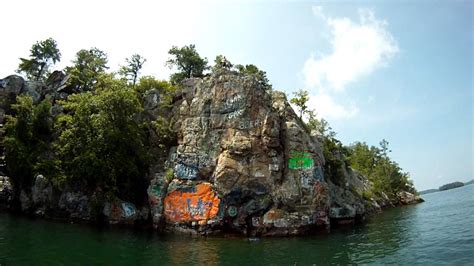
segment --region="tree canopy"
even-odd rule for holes
[[[173,46],[168,53],[172,56],[168,59],[167,64],[170,68],[174,67],[178,69],[178,72],[171,74],[170,80],[172,84],[177,84],[186,78],[195,77],[203,77],[203,72],[209,68],[207,58],[201,58],[196,49],[194,43],[180,48]]]
[[[20,73],[25,73],[28,79],[30,79],[38,81],[45,80],[49,72],[49,68],[54,64],[60,61],[61,54],[54,39],[50,38],[43,41],[40,41],[33,45],[30,51],[30,55],[29,59],[22,58],[17,70]]]
[[[147,150],[145,146],[145,138],[143,128],[133,117],[143,109],[135,92],[120,80],[109,79],[100,83],[101,85],[94,93],[88,92],[70,95],[68,100],[60,103],[67,111],[59,116],[57,127],[59,132],[58,153],[62,161],[63,168],[70,181],[83,181],[93,188],[97,186],[104,190],[116,192],[124,198],[136,202],[143,201],[137,196],[145,194],[146,184],[145,176],[147,169]]]
[[[106,53],[96,48],[92,48],[88,50],[84,49],[77,52],[76,57],[73,61],[74,66],[66,68],[66,70],[71,76],[71,84],[76,87],[76,90],[80,91],[84,91],[93,90],[94,86],[97,82],[100,76],[108,69],[107,65],[108,61]]]
[[[293,93],[295,97],[291,99],[290,100],[291,103],[295,105],[296,105],[297,109],[298,107],[300,119],[302,119],[304,114],[308,111],[308,107],[307,104],[309,100],[309,95],[307,91],[301,89],[296,92]]]
[[[134,87],[137,81],[137,80],[139,73],[143,66],[146,61],[146,59],[140,55],[138,54],[133,54],[130,58],[126,58],[126,63],[125,65],[120,67],[119,73],[132,83],[130,84]]]
[[[14,115],[6,117],[7,121],[5,128],[5,136],[3,140],[6,151],[6,156],[7,170],[17,193],[14,198],[18,201],[19,193],[22,189],[29,191],[33,182],[34,176],[40,173],[45,174],[49,174],[51,169],[49,166],[55,162],[46,157],[46,152],[49,148],[49,144],[51,140],[52,128],[52,120],[50,110],[51,106],[48,101],[44,101],[34,106],[32,96],[22,95],[17,97],[17,102],[11,106]]]

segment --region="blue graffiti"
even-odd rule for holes
[[[197,178],[198,173],[198,169],[195,167],[187,165],[180,163],[178,163],[174,168],[174,172],[177,177],[181,179],[193,180]]]
[[[324,181],[324,176],[322,168],[319,164],[318,166],[314,168],[313,173],[314,178],[319,181]]]
[[[123,213],[124,217],[127,218],[131,217],[131,216],[135,215],[136,212],[135,207],[132,203],[124,202],[120,205],[122,205]]]

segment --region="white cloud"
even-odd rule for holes
[[[317,89],[329,89],[337,91],[343,91],[346,85],[372,73],[376,69],[386,64],[387,60],[398,52],[398,47],[393,37],[386,29],[386,21],[376,19],[372,11],[364,9],[359,9],[359,23],[353,21],[346,17],[342,18],[334,18],[325,16],[321,7],[313,7],[313,12],[323,19],[330,29],[331,33],[331,38],[330,42],[332,47],[331,53],[317,58],[313,55],[308,58],[304,64],[303,73],[306,85],[310,88]]]
[[[331,96],[325,93],[321,92],[316,95],[311,95],[307,106],[316,107],[318,117],[328,119],[347,119],[353,117],[359,113],[359,109],[353,104],[350,105],[352,106],[346,107],[335,102]]]
[[[335,94],[342,98],[347,85],[369,75],[377,69],[386,65],[388,61],[399,51],[396,41],[386,28],[387,22],[376,18],[372,10],[359,9],[359,22],[354,21],[347,17],[335,18],[325,15],[321,6],[312,6],[312,12],[319,18],[323,20],[330,30],[330,37],[331,53],[317,56],[313,54],[306,60],[302,72],[306,86],[312,94],[310,107],[315,109],[322,117],[340,119],[353,117],[360,111],[353,103],[349,108],[337,103],[334,99]]]

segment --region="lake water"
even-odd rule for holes
[[[456,189],[424,195],[425,203],[388,210],[370,220],[367,224],[355,228],[320,236],[292,238],[269,238],[253,241],[243,238],[168,236],[164,237],[126,230],[99,230],[89,226],[66,224],[39,220],[35,221],[0,213],[0,265],[141,265],[286,265],[373,264],[474,265],[474,184]]]

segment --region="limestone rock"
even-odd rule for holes
[[[15,95],[13,96],[19,95],[22,91],[25,84],[25,82],[23,78],[19,76],[15,75],[12,75],[0,80],[0,97],[7,97],[11,95]]]
[[[243,75],[230,71],[223,71],[203,79],[188,79],[183,82],[182,99],[176,102],[176,123],[175,128],[178,138],[178,145],[169,157],[167,163],[174,171],[174,180],[166,187],[163,175],[157,175],[151,183],[149,190],[150,202],[155,223],[165,220],[168,225],[177,225],[181,228],[194,229],[201,233],[211,227],[221,227],[244,233],[252,232],[284,235],[301,233],[309,227],[328,226],[329,196],[328,186],[324,179],[323,169],[324,161],[320,143],[307,130],[288,103],[286,97],[283,93],[267,91],[261,83],[252,75]],[[263,222],[267,212],[276,206],[285,218],[269,224]]]
[[[59,201],[58,206],[60,210],[68,214],[70,218],[84,220],[89,220],[91,216],[90,200],[88,196],[78,191],[70,192],[72,191],[64,191],[61,195]]]
[[[44,207],[48,205],[52,200],[53,194],[53,190],[52,186],[48,181],[43,175],[37,175],[35,179],[35,182],[32,188],[32,199],[34,204],[38,206]]]
[[[405,191],[402,191],[397,193],[397,196],[402,205],[406,205],[420,203],[425,201],[420,197],[413,194]]]
[[[4,208],[8,208],[11,200],[12,199],[13,191],[11,184],[8,177],[4,176],[0,176],[0,210]]]
[[[103,214],[107,217],[109,224],[133,224],[137,218],[141,216],[140,212],[133,203],[118,200],[111,202],[106,202],[103,209]]]

